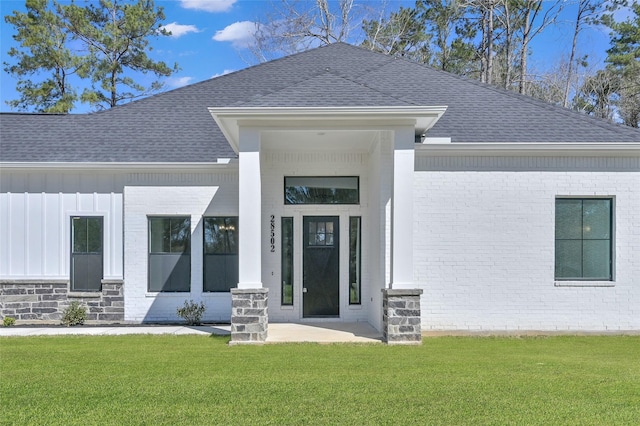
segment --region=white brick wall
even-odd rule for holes
[[[640,173],[636,171],[557,172],[551,171],[464,171],[459,163],[454,171],[417,171],[415,177],[415,199],[414,280],[424,291],[422,300],[423,330],[615,330],[640,329]],[[615,282],[599,283],[607,286],[588,286],[578,287],[556,286],[554,279],[554,240],[555,200],[557,196],[614,197],[615,211]],[[585,169],[573,159],[568,159],[568,168]],[[495,163],[504,164],[504,159],[496,159]]]
[[[175,321],[179,319],[176,315],[176,309],[183,304],[185,300],[204,301],[206,309],[203,321],[230,321],[231,301],[230,293],[203,293],[202,258],[203,227],[202,216],[224,215],[237,216],[237,174],[212,174],[206,179],[209,183],[218,181],[216,185],[188,186],[189,178],[182,179],[178,176],[169,179],[175,182],[186,181],[186,186],[126,186],[124,190],[124,222],[125,320],[134,322]],[[148,293],[148,216],[186,216],[191,216],[191,291],[183,293]]]

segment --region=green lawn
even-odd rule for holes
[[[93,337],[64,336],[0,338],[0,424],[163,424],[180,425],[203,424],[358,424],[418,425],[431,424],[595,424],[640,424],[640,336],[517,338],[428,338],[419,346],[285,344],[258,346],[227,346],[228,338],[196,336],[115,336]]]

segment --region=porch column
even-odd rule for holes
[[[239,274],[238,288],[231,289],[232,302],[231,325],[231,344],[261,344],[266,340],[268,323],[267,300],[267,289],[263,288],[261,280],[261,180],[260,157],[260,133],[257,129],[245,128],[240,128],[239,135],[239,223],[240,229],[238,234]]]
[[[390,269],[391,277],[390,288],[401,289],[413,288],[413,216],[414,168],[414,147],[415,139],[413,127],[404,127],[394,130],[393,163],[393,179],[391,213],[391,265]]]
[[[398,128],[394,130],[393,149],[393,179],[391,203],[391,260],[390,271],[391,281],[388,289],[383,289],[383,341],[389,344],[421,344],[421,322],[420,299],[423,290],[416,289],[413,283],[413,213],[414,147],[415,139],[413,126]]]
[[[239,279],[238,288],[244,289],[249,288],[261,288],[261,182],[260,147],[260,134],[258,130],[241,128],[239,139],[239,222],[240,229],[239,234]]]

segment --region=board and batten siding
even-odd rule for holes
[[[639,158],[547,157],[492,157],[430,156],[422,152],[416,158],[414,213],[414,278],[416,285],[424,290],[422,298],[422,323],[424,331],[435,330],[509,331],[514,330],[574,331],[583,330],[612,331],[640,329],[640,164]],[[559,282],[554,279],[555,251],[555,198],[566,197],[606,197],[614,200],[614,279],[610,282]]]
[[[52,171],[48,172],[17,171],[3,170],[0,181],[0,280],[69,280],[70,269],[71,218],[75,216],[103,216],[104,238],[103,244],[104,256],[104,279],[119,280],[123,279],[122,245],[123,199],[124,175],[91,171],[81,172]]]

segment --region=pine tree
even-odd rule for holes
[[[85,44],[91,54],[92,66],[90,77],[93,86],[82,93],[81,99],[98,108],[111,108],[123,102],[160,90],[163,84],[158,80],[146,87],[135,81],[128,72],[146,74],[150,72],[159,77],[166,77],[178,70],[177,64],[171,68],[161,61],[154,61],[147,54],[150,50],[149,41],[150,37],[171,35],[163,28],[161,23],[165,18],[162,8],[156,8],[152,0],[139,0],[133,3],[116,0],[100,0],[97,5],[92,3],[82,8],[74,3],[67,5],[58,5],[58,10],[70,32]]]
[[[77,93],[70,83],[70,78],[74,73],[86,78],[88,71],[88,60],[68,47],[73,37],[65,28],[60,17],[55,10],[55,5],[50,7],[47,0],[26,0],[26,13],[14,11],[12,15],[5,16],[5,22],[14,26],[17,32],[13,37],[19,44],[19,48],[12,47],[7,54],[16,60],[14,64],[4,63],[4,70],[18,80],[16,90],[21,95],[19,99],[7,101],[8,105],[19,110],[52,113],[66,113],[72,110],[78,99]]]

